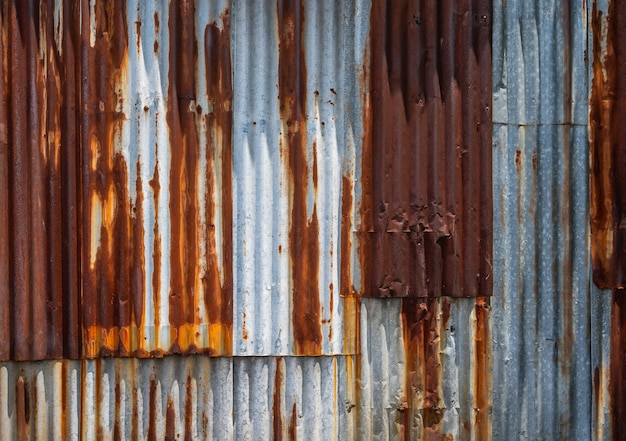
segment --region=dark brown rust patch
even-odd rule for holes
[[[206,116],[208,128],[209,144],[207,151],[207,170],[206,174],[209,192],[206,196],[207,222],[211,223],[207,232],[207,275],[203,280],[209,323],[216,325],[210,333],[211,346],[223,355],[232,353],[232,337],[233,315],[232,256],[233,252],[232,235],[232,106],[233,93],[230,41],[230,17],[227,9],[221,16],[222,26],[221,30],[215,22],[205,28],[205,39],[206,79],[209,102],[213,103],[213,107]],[[221,219],[217,218],[212,194],[221,192]],[[221,234],[222,246],[221,250],[217,249],[217,234]],[[217,231],[212,223],[221,222],[221,232]],[[222,257],[222,263],[217,259],[219,253]],[[221,161],[220,167],[216,166],[217,161]],[[221,169],[221,175],[216,175]]]
[[[448,2],[428,2],[415,5],[408,1],[375,0],[372,6],[370,28],[370,102],[365,104],[367,114],[363,169],[372,166],[371,182],[364,182],[364,210],[362,231],[371,237],[365,238],[364,251],[372,253],[372,260],[364,266],[366,295],[391,297],[448,295],[458,297],[471,297],[491,294],[492,215],[491,178],[491,1],[477,0],[452,5]]]
[[[622,288],[626,286],[626,184],[619,172],[626,169],[626,127],[624,120],[626,110],[626,3],[618,1],[610,1],[608,15],[604,18],[594,2],[591,22],[593,33],[593,75],[591,89],[590,114],[591,182],[591,236],[593,271],[594,282],[601,288]],[[608,28],[605,35],[602,28],[605,23]],[[607,45],[602,48],[603,40]]]
[[[9,249],[10,227],[9,198],[10,167],[9,148],[9,129],[7,100],[7,67],[3,58],[0,70],[0,292],[7,294],[0,296],[0,361],[9,360],[11,351],[11,333],[12,335],[10,300],[11,287]],[[2,10],[0,29],[0,52],[5,58],[7,49],[5,45],[8,30],[6,8]]]
[[[18,440],[23,441],[30,440],[30,398],[27,384],[22,376],[20,376],[17,381],[15,395],[15,400],[16,429]]]
[[[276,371],[274,381],[274,386],[272,410],[273,437],[274,441],[282,441],[283,437],[283,427],[282,414],[283,410],[282,399],[282,389],[284,378],[284,360],[279,357],[276,361]]]
[[[307,210],[308,183],[306,113],[305,107],[307,94],[306,81],[306,67],[304,49],[304,5],[299,0],[278,0],[277,8],[279,39],[279,108],[282,121],[282,150],[286,152],[289,169],[291,204],[292,210],[289,237],[292,274],[292,298],[293,310],[292,315],[296,355],[315,355],[321,353],[320,291],[318,282],[319,272],[319,227],[315,203],[313,205],[313,212],[309,214]]]
[[[188,374],[186,381],[185,409],[184,420],[184,441],[193,441],[193,416],[194,418],[192,395],[193,397],[193,390],[192,383],[193,379],[191,375]]]
[[[0,359],[11,358],[17,360],[70,357],[78,357],[80,338],[77,326],[78,274],[76,242],[76,217],[72,207],[76,207],[76,92],[76,31],[73,6],[67,6],[61,29],[54,29],[54,3],[47,2],[40,5],[35,2],[11,2],[3,4],[1,38],[2,67],[0,86],[0,209],[3,213],[0,217],[0,289],[4,295],[0,305],[0,337],[4,337],[0,347]],[[57,30],[62,34],[64,48],[58,48],[55,39]]]
[[[147,437],[148,441],[157,441],[157,437],[156,426],[158,420],[157,417],[157,405],[156,407],[157,399],[157,385],[156,380],[153,375],[150,380],[149,404],[148,408],[149,418],[147,422],[148,426],[148,432]]]
[[[176,441],[177,439],[175,419],[176,417],[176,413],[174,405],[172,401],[168,399],[167,405],[165,427],[165,441]]]
[[[610,360],[609,397],[610,414],[611,418],[612,440],[626,440],[626,427],[623,422],[626,421],[626,307],[626,297],[621,293],[614,291],[611,311]]]

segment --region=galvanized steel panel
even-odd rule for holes
[[[359,395],[355,410],[359,413],[358,439],[489,439],[491,428],[491,349],[489,308],[487,298],[471,299],[452,299],[442,298],[432,300],[364,299],[361,311],[361,356],[357,358],[360,383]]]
[[[357,319],[354,299],[339,297],[341,267],[349,275],[350,260],[342,261],[342,234],[351,234],[351,230],[342,227],[342,216],[353,211],[354,198],[343,200],[355,180],[355,146],[353,113],[359,98],[354,72],[360,69],[362,24],[350,19],[361,6],[360,2],[280,1],[276,4],[242,2],[234,3],[233,15],[234,111],[233,159],[234,261],[234,353],[238,355],[297,354],[304,355],[354,353],[356,340],[355,325]]]
[[[584,2],[498,2],[494,12],[494,37],[494,53],[494,152],[494,201],[499,201],[494,207],[494,293],[492,301],[493,345],[493,439],[543,438],[547,439],[572,438],[589,439],[591,435],[591,355],[589,341],[591,324],[588,185],[588,135],[585,112],[579,106],[587,100],[585,89],[578,84],[586,84],[586,11]]]
[[[64,440],[93,439],[105,440],[188,439],[211,439],[220,440],[233,439],[233,359],[200,357],[169,357],[161,360],[145,360],[116,358],[82,361],[11,362],[0,364],[0,429],[3,439]]]

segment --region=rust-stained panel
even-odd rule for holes
[[[590,111],[591,165],[591,239],[594,282],[601,288],[624,288],[626,284],[626,183],[621,173],[626,167],[626,4],[617,0],[609,1],[608,12],[603,13],[594,3],[591,20],[593,35],[593,58]]]
[[[365,295],[386,297],[439,296],[471,297],[491,294],[492,216],[491,175],[491,1],[481,0],[465,2],[443,1],[416,2],[375,0],[372,4],[370,38],[370,88],[363,156],[362,250]]]
[[[209,5],[174,1],[166,8],[140,2],[99,1],[82,10],[82,38],[82,97],[84,110],[82,124],[82,169],[83,239],[82,243],[84,355],[158,355],[170,352],[180,353],[203,352],[215,355],[230,354],[232,344],[232,332],[231,135],[232,127],[229,13],[227,8],[214,15],[205,8]]]
[[[0,277],[0,359],[11,358],[15,360],[78,356],[80,345],[77,310],[78,302],[76,211],[75,194],[77,182],[76,169],[77,124],[76,71],[75,48],[77,44],[77,31],[70,25],[75,9],[68,1],[64,6],[66,13],[55,28],[55,6],[53,2],[4,2],[2,8],[2,61],[0,127]]]

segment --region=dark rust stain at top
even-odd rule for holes
[[[289,241],[293,284],[292,289],[292,297],[293,311],[292,316],[296,354],[314,355],[321,353],[320,293],[318,280],[319,268],[319,247],[318,243],[319,227],[315,205],[311,214],[307,212],[308,184],[306,113],[305,107],[307,94],[305,54],[303,50],[304,42],[304,7],[300,0],[279,0],[277,9],[279,37],[279,108],[282,121],[281,143],[286,143],[281,147],[287,153],[292,197],[291,204],[292,208]]]
[[[366,236],[362,253],[371,253],[372,259],[364,268],[366,296],[474,296],[491,294],[492,201],[491,196],[491,74],[490,30],[491,2],[482,0],[459,3],[430,1],[423,2],[375,0],[372,5],[370,33],[370,101],[366,104],[367,113],[363,168],[371,167],[371,180],[364,189],[363,232]]]
[[[622,288],[626,286],[626,182],[621,177],[619,171],[626,169],[626,125],[624,121],[626,113],[626,3],[616,0],[609,2],[608,16],[603,17],[594,2],[591,21],[594,38],[593,43],[593,73],[590,108],[591,154],[591,236],[593,271],[594,282],[601,288]],[[602,48],[604,24],[608,27],[606,34],[606,48]]]

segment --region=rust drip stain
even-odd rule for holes
[[[149,403],[153,403],[153,405],[149,406],[148,426],[148,430],[147,437],[148,441],[157,441],[156,425],[158,420],[157,417],[157,384],[156,380],[153,375],[150,379]]]
[[[296,403],[293,403],[290,420],[288,430],[289,437],[289,441],[296,441],[297,439],[297,410]]]
[[[17,381],[15,394],[16,396],[15,400],[16,404],[15,415],[16,413],[16,425],[18,440],[23,441],[30,440],[30,398],[27,384],[22,376],[20,376]]]
[[[153,192],[153,197],[155,217],[155,221],[153,229],[153,252],[152,256],[153,262],[152,287],[152,294],[153,308],[156,313],[154,316],[155,320],[154,327],[158,330],[161,325],[160,318],[161,302],[161,287],[160,283],[161,265],[161,236],[159,230],[159,201],[161,188],[159,171],[158,167],[159,163],[157,159],[155,166],[153,177],[148,183]],[[157,339],[154,343],[158,347],[158,332],[154,334]],[[158,145],[156,145],[155,157],[158,157]]]
[[[611,311],[610,356],[609,401],[612,435],[612,440],[622,440],[626,439],[626,427],[623,422],[626,421],[626,408],[623,403],[626,403],[626,297],[621,293],[614,291]]]
[[[283,437],[283,424],[282,417],[283,411],[282,396],[284,377],[284,359],[280,357],[276,359],[276,369],[274,381],[274,386],[272,410],[273,420],[272,419],[273,429],[273,437],[274,441],[282,441]]]
[[[403,419],[400,423],[406,439],[410,439],[411,432],[413,425],[413,412],[421,409],[424,429],[428,432],[441,433],[440,423],[443,417],[444,410],[442,406],[439,388],[441,365],[439,357],[439,335],[437,319],[438,300],[434,298],[425,299],[415,298],[405,298],[402,304],[402,316],[403,340],[405,345],[406,361],[405,394],[403,402],[398,405]]]
[[[233,248],[232,237],[232,102],[233,98],[232,67],[230,44],[230,15],[227,9],[221,16],[222,30],[213,22],[205,28],[205,41],[206,77],[208,97],[213,109],[207,109],[207,129],[209,137],[207,177],[209,192],[206,196],[206,221],[211,223],[207,232],[207,275],[202,281],[205,293],[206,308],[210,325],[209,335],[211,347],[221,354],[232,354],[233,298],[232,276],[233,272],[232,261]],[[221,193],[221,219],[218,217],[213,195]],[[221,235],[222,245],[218,251],[217,234]],[[221,232],[214,227],[216,222],[221,222]],[[216,257],[222,255],[222,262]]]
[[[169,126],[171,163],[170,182],[171,259],[170,266],[171,283],[169,295],[169,321],[171,326],[178,328],[185,324],[193,324],[197,322],[196,306],[198,261],[200,255],[198,229],[200,218],[198,206],[197,176],[201,171],[198,166],[200,155],[194,114],[196,86],[197,44],[195,36],[194,5],[189,2],[171,2],[169,13],[169,49],[169,87],[167,103],[167,121]],[[192,342],[173,334],[172,339],[175,351],[187,351]]]
[[[319,285],[318,281],[319,273],[319,226],[315,204],[310,215],[307,210],[308,184],[306,112],[305,106],[307,93],[306,82],[306,67],[304,49],[304,5],[298,0],[278,0],[277,5],[279,40],[279,107],[282,123],[281,144],[288,158],[292,214],[289,236],[292,273],[292,316],[296,355],[316,355],[321,353],[321,314]]]
[[[354,226],[352,223],[353,197],[353,180],[349,177],[343,174],[342,181],[341,233],[340,252],[340,292],[342,296],[357,294],[352,282],[352,238]]]
[[[166,412],[165,431],[165,441],[175,441],[179,438],[176,435],[176,426],[175,422],[176,416],[175,408],[174,404],[171,399],[168,399]]]
[[[476,298],[475,309],[474,352],[475,356],[474,377],[474,387],[473,394],[475,406],[475,419],[474,423],[475,439],[486,440],[490,439],[491,431],[491,348],[491,340],[489,320],[489,298],[483,297]]]
[[[593,33],[593,72],[590,107],[591,191],[590,211],[591,217],[591,245],[594,281],[600,288],[623,288],[626,284],[626,192],[626,186],[615,171],[626,169],[626,126],[623,122],[623,116],[626,112],[626,67],[623,63],[626,59],[626,3],[612,0],[607,16],[603,17],[594,2],[591,23]],[[602,41],[606,42],[606,48],[602,48]]]
[[[189,372],[186,381],[185,409],[184,418],[184,440],[193,440],[193,419],[194,415],[193,402],[192,400],[193,396],[193,377]]]
[[[492,203],[491,198],[491,2],[475,0],[454,6],[446,2],[431,2],[415,5],[408,1],[375,0],[372,5],[370,29],[370,100],[366,105],[367,119],[363,169],[371,166],[372,173],[368,188],[363,190],[364,208],[372,220],[364,222],[365,248],[372,253],[372,262],[365,262],[365,294],[379,297],[438,296],[472,297],[491,294]]]

